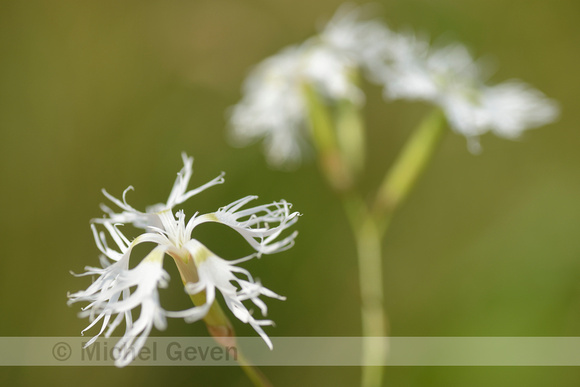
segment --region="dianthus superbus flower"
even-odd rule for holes
[[[365,97],[356,82],[358,72],[362,70],[374,78],[373,73],[379,68],[378,63],[383,56],[385,38],[389,33],[388,29],[376,21],[358,21],[361,10],[357,7],[342,7],[321,32],[301,44],[288,47],[258,64],[250,73],[244,84],[242,100],[232,108],[229,116],[231,136],[235,143],[242,145],[264,138],[264,149],[268,162],[275,167],[293,166],[299,163],[309,152],[310,135],[308,129],[308,103],[304,91],[305,85],[312,87],[330,106],[344,100],[359,106],[363,104]]]
[[[541,126],[554,121],[560,112],[558,104],[527,84],[517,80],[513,80],[495,85],[486,85],[485,70],[481,64],[473,59],[466,47],[460,44],[452,44],[441,47],[431,47],[426,40],[410,34],[402,34],[394,37],[384,68],[381,74],[385,97],[392,99],[424,100],[442,109],[452,129],[466,137],[471,150],[475,152],[479,150],[478,137],[489,131],[501,137],[512,139],[519,137],[525,130]]]
[[[465,46],[457,43],[440,46],[431,45],[428,39],[410,32],[400,33],[393,31],[379,20],[365,18],[367,7],[345,4],[339,8],[318,34],[302,43],[284,49],[263,61],[253,69],[244,84],[242,100],[231,109],[229,119],[231,136],[237,144],[244,145],[262,139],[268,163],[276,167],[285,167],[298,164],[310,152],[312,140],[309,131],[309,107],[303,86],[308,85],[332,111],[343,101],[347,101],[359,108],[366,98],[357,83],[359,73],[364,75],[367,80],[383,87],[385,100],[401,99],[427,101],[443,111],[451,129],[467,138],[470,149],[475,152],[479,150],[479,136],[491,132],[501,137],[512,139],[519,137],[525,130],[548,124],[559,116],[558,104],[522,81],[512,80],[496,85],[488,85],[486,73],[480,62],[474,60]]]
[[[122,201],[104,193],[121,211],[117,212],[103,205],[106,214],[91,225],[97,246],[101,253],[101,267],[85,267],[86,271],[78,276],[95,276],[95,280],[87,289],[69,295],[69,303],[88,302],[79,316],[89,318],[90,324],[83,332],[100,323],[100,330],[86,345],[92,344],[102,333],[108,338],[121,323],[125,322],[125,333],[116,345],[116,366],[125,366],[133,360],[143,346],[153,327],[163,331],[167,325],[167,318],[182,318],[189,322],[203,319],[209,312],[218,292],[222,294],[227,306],[239,320],[252,326],[271,348],[271,343],[262,326],[273,325],[272,320],[256,319],[243,302],[250,301],[265,315],[268,309],[259,296],[281,299],[285,298],[264,287],[245,269],[238,267],[240,263],[262,255],[283,251],[293,246],[297,232],[285,233],[298,219],[298,213],[290,211],[291,205],[283,200],[264,205],[250,206],[257,196],[244,197],[211,213],[203,214],[196,213],[188,219],[182,210],[175,211],[174,207],[200,192],[214,185],[223,183],[223,175],[196,189],[187,190],[192,171],[193,159],[183,155],[184,166],[178,176],[167,202],[150,207],[144,212],[138,211],[128,204],[124,192]],[[236,260],[227,260],[219,257],[191,235],[194,228],[205,222],[216,222],[229,227],[241,235],[256,252]],[[168,311],[160,305],[158,289],[168,287],[170,277],[163,267],[165,257],[171,257],[175,262],[181,275],[185,291],[194,297],[203,292],[202,302],[191,308],[179,311]],[[133,267],[128,264],[135,259],[133,251],[134,247],[143,244],[152,245],[150,252]],[[144,232],[131,241],[121,232],[121,225],[131,224]],[[134,321],[133,310],[140,308],[139,317]],[[111,247],[109,241],[115,242]]]
[[[308,107],[304,92],[305,84],[314,87],[318,93],[329,101],[348,100],[358,104],[362,102],[364,98],[362,93],[350,79],[356,67],[348,56],[312,41],[308,41],[301,45],[285,48],[277,54],[265,60],[253,69],[243,86],[244,98],[231,109],[230,116],[231,137],[236,144],[243,145],[262,139],[264,140],[264,151],[270,164],[277,167],[296,165],[309,154]]]

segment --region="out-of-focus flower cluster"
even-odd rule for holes
[[[230,132],[235,144],[245,145],[263,138],[265,153],[270,164],[279,167],[296,165],[309,150],[308,107],[304,92],[304,85],[311,87],[331,105],[342,99],[361,106],[366,98],[356,83],[360,73],[369,81],[382,86],[386,100],[402,99],[427,101],[443,110],[452,129],[466,137],[473,152],[479,149],[478,137],[489,131],[506,138],[516,138],[526,129],[540,126],[555,120],[559,112],[558,104],[523,82],[515,80],[491,86],[486,84],[485,72],[481,64],[474,60],[467,49],[461,43],[438,47],[431,45],[428,40],[411,33],[396,33],[379,20],[364,18],[365,8],[346,3],[317,35],[300,44],[288,47],[257,65],[251,72],[243,87],[243,99],[230,110]]]

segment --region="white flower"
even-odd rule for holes
[[[356,62],[344,52],[336,50],[329,46],[320,43],[320,40],[316,38],[306,42],[303,46],[303,54],[298,82],[300,87],[305,83],[309,84],[315,88],[321,95],[331,101],[335,101],[344,99],[360,105],[364,102],[364,95],[360,89],[355,85],[352,79],[352,75],[356,70]]]
[[[325,45],[344,55],[348,55],[358,68],[364,69],[372,81],[380,81],[384,66],[384,61],[390,49],[394,35],[385,24],[377,20],[368,20],[366,14],[370,13],[370,7],[358,6],[352,3],[346,3],[341,6],[320,32],[320,38]]]
[[[196,294],[205,291],[208,305],[215,300],[216,289],[220,291],[227,306],[240,321],[250,324],[266,342],[270,349],[272,349],[272,343],[262,328],[265,325],[274,325],[272,320],[256,320],[242,302],[250,299],[261,311],[263,315],[267,315],[267,308],[264,302],[259,299],[259,295],[285,300],[285,298],[271,291],[255,281],[247,270],[234,265],[245,260],[231,261],[224,260],[213,253],[202,244],[194,239],[189,242],[188,249],[195,261],[199,277],[199,281],[195,283],[187,283],[186,290],[191,294]],[[245,279],[237,277],[236,272],[245,275]],[[186,316],[186,321],[196,320],[190,317]]]
[[[347,12],[342,8],[318,37],[314,37],[299,45],[287,47],[275,55],[266,59],[254,68],[244,83],[242,100],[231,109],[229,117],[231,137],[237,145],[243,146],[262,138],[268,162],[275,167],[292,166],[300,162],[309,153],[308,108],[304,93],[304,85],[309,85],[330,104],[343,100],[348,100],[358,105],[364,104],[364,95],[354,81],[356,72],[362,67],[372,73],[377,66],[377,59],[383,49],[383,38],[389,31],[376,22],[357,22],[358,9]]]
[[[101,328],[97,335],[87,342],[86,346],[90,345],[107,329],[105,336],[109,337],[118,325],[125,319],[126,331],[123,337],[115,346],[116,365],[125,366],[132,361],[144,344],[153,326],[160,330],[164,330],[167,324],[166,319],[167,312],[160,306],[157,288],[166,288],[169,277],[162,267],[163,250],[155,248],[141,263],[133,269],[128,269],[129,253],[125,254],[120,260],[112,264],[102,260],[103,269],[88,267],[83,275],[99,275],[96,281],[91,284],[86,290],[69,295],[70,299],[69,303],[80,302],[89,302],[79,316],[84,317],[89,317],[92,322],[83,332],[91,328],[97,323],[102,320]],[[140,305],[141,309],[138,320],[133,322],[131,311]],[[130,294],[130,287],[137,287],[134,292]],[[109,320],[115,315],[114,321]]]
[[[308,111],[302,88],[307,83],[331,105],[342,98],[360,105],[364,102],[364,95],[354,82],[353,75],[361,69],[369,81],[383,86],[385,98],[428,101],[443,110],[452,129],[465,136],[472,151],[479,150],[478,137],[489,131],[499,136],[512,139],[521,135],[526,129],[541,126],[555,120],[559,113],[558,104],[522,82],[512,81],[495,86],[485,85],[486,74],[480,63],[474,60],[467,49],[462,44],[452,44],[442,47],[431,47],[428,40],[411,33],[394,33],[381,21],[365,18],[368,7],[346,4],[341,6],[319,34],[300,45],[290,47],[265,60],[254,69],[245,83],[243,100],[231,110],[230,123],[232,137],[240,146],[264,138],[265,153],[270,164],[277,167],[297,164],[309,151]]]
[[[426,40],[408,34],[400,35],[394,39],[382,73],[385,96],[390,99],[424,100],[432,103],[443,110],[452,129],[467,137],[471,151],[477,152],[479,148],[478,136],[490,131],[501,137],[513,139],[519,137],[524,130],[544,125],[555,120],[559,112],[558,104],[530,86],[519,81],[512,81],[489,87],[485,83],[485,72],[480,63],[474,61],[466,48],[458,43],[439,48],[430,47]]]
[[[264,137],[264,147],[268,162],[272,165],[278,167],[295,165],[309,153],[308,112],[303,88],[306,83],[315,88],[321,95],[329,100],[347,99],[360,104],[364,98],[362,93],[350,79],[355,66],[349,58],[313,41],[309,41],[300,46],[292,46],[265,60],[255,67],[244,84],[244,98],[232,108],[230,115],[231,137],[237,145],[245,145]]]
[[[191,174],[191,159],[184,156],[184,168],[180,173],[167,203],[150,207],[147,212],[139,212],[123,201],[107,196],[122,209],[123,213],[115,213],[107,208],[107,216],[96,222],[105,228],[99,233],[95,224],[91,225],[97,246],[102,253],[101,268],[87,267],[81,276],[97,276],[96,280],[86,289],[69,295],[69,303],[88,302],[79,316],[89,318],[91,322],[84,332],[101,322],[101,329],[86,345],[91,345],[103,332],[107,338],[124,320],[126,328],[125,334],[115,346],[116,366],[125,366],[133,360],[143,346],[153,327],[163,331],[167,325],[166,318],[183,318],[189,322],[204,319],[216,299],[216,290],[222,294],[227,306],[237,318],[253,327],[271,348],[271,343],[261,326],[272,325],[273,321],[256,319],[243,303],[248,300],[257,306],[265,316],[267,309],[263,301],[259,299],[260,295],[280,299],[284,298],[265,288],[238,264],[263,254],[271,254],[285,250],[293,246],[297,231],[281,238],[282,233],[298,220],[298,212],[290,213],[291,205],[283,201],[248,208],[244,207],[257,197],[253,196],[240,199],[212,213],[192,216],[186,223],[183,211],[177,212],[175,218],[172,208],[209,186],[217,184],[217,179],[195,190],[186,191]],[[256,253],[240,259],[231,261],[220,258],[191,236],[194,227],[206,222],[218,222],[231,228],[245,238]],[[166,256],[172,257],[179,269],[187,293],[194,295],[205,291],[205,302],[201,305],[180,311],[167,311],[160,305],[158,289],[168,287],[169,276],[163,268],[163,261]],[[144,243],[154,244],[152,250],[132,269],[129,265],[134,247]],[[128,240],[119,229],[118,224],[121,220],[147,230],[132,241]],[[134,321],[132,311],[140,307],[139,317]],[[108,238],[112,240],[116,247],[112,249],[107,242]]]
[[[539,91],[532,88],[524,83],[516,81],[509,81],[490,87],[484,88],[481,95],[481,105],[486,112],[488,121],[486,124],[496,135],[507,138],[516,138],[520,136],[522,132],[529,128],[541,126],[556,119],[559,112],[559,105],[554,101],[546,98],[544,94]]]
[[[297,79],[301,52],[300,47],[289,47],[278,54],[265,60],[252,71],[243,86],[244,98],[232,108],[229,118],[232,138],[235,144],[244,146],[259,139],[264,138],[264,150],[269,163],[276,166],[295,164],[304,157],[308,142],[305,127],[306,113],[301,89]]]
[[[182,152],[182,158],[184,166],[178,173],[168,199],[166,203],[160,203],[148,207],[145,212],[138,211],[128,204],[126,200],[126,196],[128,192],[134,189],[131,185],[123,192],[122,201],[112,196],[104,188],[102,191],[105,196],[123,211],[120,213],[115,213],[112,209],[101,203],[101,208],[108,216],[108,218],[99,219],[95,219],[94,222],[99,223],[131,223],[134,227],[145,229],[150,226],[159,226],[160,224],[156,213],[172,208],[184,202],[193,196],[213,186],[224,182],[224,172],[209,182],[195,189],[186,191],[193,172],[193,159]]]

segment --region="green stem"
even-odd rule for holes
[[[271,387],[272,385],[265,375],[255,366],[245,358],[237,345],[236,335],[233,326],[218,302],[215,299],[204,319],[209,332],[217,343],[221,345],[225,348],[237,348],[237,359],[238,363],[248,378],[255,387]],[[195,262],[189,254],[183,256],[170,254],[174,258],[184,284],[198,282],[198,277]],[[205,292],[201,292],[190,296],[193,304],[197,306],[204,305],[207,301]]]
[[[363,149],[359,143],[349,155],[345,146],[339,147],[335,131],[338,127],[344,129],[343,136],[353,130],[362,131],[362,121],[348,112],[348,106],[343,106],[337,128],[335,128],[331,113],[314,89],[308,85],[304,85],[304,91],[308,103],[313,142],[317,149],[323,173],[337,193],[341,195],[349,218],[356,242],[359,273],[362,333],[364,337],[362,352],[362,387],[381,387],[383,380],[383,374],[387,351],[387,346],[383,338],[387,335],[387,320],[384,308],[383,279],[381,240],[390,222],[393,212],[408,195],[421,173],[427,166],[445,129],[444,117],[439,110],[423,121],[404,147],[399,157],[386,176],[378,192],[374,207],[370,210],[360,197],[356,197],[353,192],[353,174],[359,166]]]
[[[255,387],[272,387],[272,385],[266,376],[243,355],[236,342],[236,337],[231,323],[218,303],[215,300],[205,318],[204,319],[210,333],[218,343],[226,348],[237,348],[237,360],[240,367]],[[205,303],[205,294],[201,293],[190,296],[195,306]]]
[[[363,341],[363,360],[362,387],[369,387],[382,386],[383,367],[370,364],[385,364],[387,349],[384,345],[384,341],[380,338],[387,336],[387,324],[384,306],[381,243],[378,229],[372,220],[368,219],[356,234],[359,271],[359,279],[361,295],[361,310]]]
[[[388,336],[388,323],[384,305],[382,248],[381,241],[389,225],[395,209],[403,202],[430,161],[445,130],[444,117],[440,111],[436,111],[423,121],[404,147],[400,155],[386,176],[380,188],[373,209],[369,209],[362,199],[352,195],[344,200],[345,208],[351,224],[356,241],[359,272],[359,283],[361,295],[361,312],[362,332],[365,339],[363,343],[363,364],[362,387],[378,387],[382,385],[384,368],[379,365],[385,364],[388,347],[384,340],[376,338]]]
[[[440,110],[436,110],[423,121],[412,135],[402,150],[399,156],[385,177],[379,189],[373,210],[375,218],[381,222],[382,234],[386,231],[386,223],[390,218],[393,212],[406,198],[420,176],[427,166],[435,151],[446,128],[444,116]]]
[[[250,381],[257,387],[272,387],[272,385],[264,374],[255,366],[250,363],[241,353],[238,348],[237,359],[240,366]]]
[[[346,211],[350,219],[357,250],[361,304],[361,317],[363,341],[362,354],[362,387],[380,387],[383,377],[383,369],[371,364],[384,364],[386,357],[386,350],[383,339],[376,339],[387,335],[387,325],[383,305],[383,286],[380,232],[365,203],[353,193],[353,175],[360,171],[364,157],[364,125],[356,107],[345,102],[339,105],[336,112],[337,118],[333,120],[332,113],[318,94],[311,86],[305,85],[304,90],[308,103],[312,138],[318,152],[322,171],[333,189],[343,198]]]
[[[341,154],[331,113],[321,97],[312,86],[304,83],[303,88],[304,95],[307,101],[310,128],[312,139],[318,153],[320,164],[320,168],[332,187],[338,192],[343,192],[348,190],[352,184],[352,178]]]
[[[345,165],[349,170],[349,174],[354,177],[358,176],[364,169],[365,155],[365,126],[361,106],[350,99],[344,98],[337,101],[335,109],[336,135],[339,150],[342,156]],[[349,78],[353,85],[359,85],[359,75],[357,71],[353,71]]]
[[[350,197],[343,201],[354,233],[357,250],[358,267],[361,304],[361,317],[363,341],[362,354],[362,377],[361,386],[366,387],[378,387],[382,385],[384,367],[376,365],[385,364],[388,349],[383,338],[388,335],[388,324],[384,307],[382,255],[381,246],[381,234],[378,226],[366,207],[365,203],[359,198]]]

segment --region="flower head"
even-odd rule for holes
[[[527,129],[544,125],[555,120],[560,112],[556,102],[545,97],[543,93],[520,81],[514,80],[492,86],[486,85],[485,68],[473,59],[466,47],[460,44],[451,44],[440,48],[430,47],[427,41],[409,33],[395,38],[381,75],[385,97],[393,99],[423,100],[438,106],[443,110],[452,129],[468,138],[471,151],[477,152],[479,148],[478,136],[490,131],[501,137],[512,139],[517,138]]]
[[[230,112],[230,126],[232,137],[237,144],[244,145],[262,138],[268,162],[277,167],[295,165],[309,153],[308,106],[302,87],[307,84],[331,106],[345,99],[359,106],[363,104],[365,97],[355,81],[357,73],[362,72],[370,82],[382,85],[386,100],[401,99],[426,101],[443,110],[451,128],[466,137],[472,152],[479,149],[478,137],[489,131],[506,138],[516,138],[527,129],[541,126],[555,120],[559,113],[558,104],[530,86],[517,80],[493,86],[487,85],[486,69],[479,62],[474,60],[466,47],[460,44],[451,44],[441,47],[432,46],[427,39],[411,32],[395,33],[380,21],[366,17],[368,7],[351,4],[342,5],[319,33],[301,44],[292,46],[265,60],[253,69],[244,85],[242,100]]]
[[[264,148],[269,164],[279,167],[296,165],[309,154],[308,109],[303,89],[306,84],[313,86],[323,96],[329,100],[347,99],[360,104],[363,100],[362,93],[349,78],[354,69],[353,64],[349,58],[313,41],[309,41],[299,46],[292,46],[265,60],[253,69],[243,86],[244,95],[242,100],[231,109],[230,116],[231,137],[236,144],[243,145],[264,138]]]
[[[368,17],[370,6],[358,6],[352,3],[346,3],[341,6],[320,32],[319,37],[325,45],[347,56],[356,64],[357,68],[364,70],[372,81],[379,81],[384,67],[384,60],[390,49],[395,34],[382,22]]]
[[[270,320],[261,320],[254,317],[243,302],[250,301],[265,315],[267,311],[266,304],[258,297],[263,296],[280,299],[285,299],[264,287],[246,270],[236,265],[253,258],[286,250],[294,244],[296,232],[282,237],[283,232],[296,222],[299,214],[290,211],[291,205],[284,201],[252,207],[245,206],[258,197],[252,196],[243,198],[208,214],[196,214],[187,220],[183,211],[173,212],[174,207],[210,186],[223,182],[223,175],[196,189],[187,191],[193,159],[183,155],[184,167],[179,174],[167,202],[150,207],[144,212],[137,211],[127,203],[124,196],[122,202],[106,193],[104,194],[123,211],[117,213],[105,206],[105,216],[91,225],[97,246],[101,253],[101,267],[85,267],[86,271],[78,276],[97,276],[96,280],[86,289],[69,295],[69,303],[88,302],[79,316],[89,318],[90,324],[83,332],[100,323],[101,329],[86,345],[92,344],[103,332],[107,338],[124,320],[126,328],[125,333],[115,347],[117,353],[116,366],[124,366],[131,362],[143,346],[153,327],[163,331],[167,325],[167,318],[182,318],[189,322],[203,319],[209,312],[218,291],[222,294],[227,306],[238,319],[251,325],[264,339],[271,349],[271,343],[262,327],[274,323]],[[256,253],[237,260],[227,260],[219,257],[192,236],[193,229],[204,222],[216,222],[228,226],[245,238]],[[187,293],[193,296],[204,293],[203,302],[189,309],[178,311],[168,311],[160,305],[158,289],[167,287],[170,279],[163,267],[164,258],[168,256],[173,258],[180,272]],[[145,243],[154,245],[149,253],[132,269],[129,264],[134,247]],[[120,230],[120,224],[129,223],[145,231],[130,242]],[[133,321],[133,311],[140,306],[138,319]],[[114,241],[114,247],[109,246],[108,240]],[[97,226],[105,230],[98,231]]]
[[[289,47],[278,54],[265,60],[252,71],[244,84],[244,98],[231,110],[230,117],[231,135],[234,142],[242,146],[262,138],[264,139],[264,151],[269,162],[273,165],[278,166],[295,163],[302,159],[308,143],[304,127],[306,116],[304,104],[297,80],[301,49],[297,47]]]
[[[263,138],[265,151],[269,164],[278,167],[297,165],[309,152],[308,109],[304,88],[305,84],[311,87],[330,104],[343,100],[347,100],[357,105],[363,105],[365,97],[355,81],[357,72],[363,69],[371,73],[379,67],[378,62],[384,47],[384,37],[389,34],[388,30],[376,21],[359,21],[359,8],[342,7],[319,34],[298,45],[291,46],[264,60],[253,69],[244,83],[242,100],[231,109],[229,119],[232,138],[236,144],[245,145]]]
[[[103,218],[94,220],[95,223],[110,224],[120,223],[122,224],[129,223],[138,228],[146,229],[151,226],[160,226],[158,214],[164,210],[171,210],[177,205],[181,204],[193,196],[215,185],[224,183],[224,173],[205,184],[197,188],[188,191],[187,189],[193,172],[193,158],[183,153],[182,158],[184,166],[178,173],[170,194],[166,203],[160,203],[147,207],[145,212],[138,211],[128,204],[126,200],[126,196],[128,192],[134,189],[131,185],[123,192],[122,201],[109,194],[106,190],[102,190],[103,194],[114,204],[123,211],[117,213],[108,206],[101,204],[101,208],[108,216]]]

